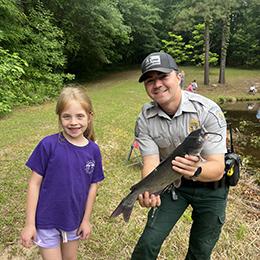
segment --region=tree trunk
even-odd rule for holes
[[[226,18],[223,22],[222,38],[221,47],[221,57],[220,64],[219,79],[218,83],[223,84],[225,84],[225,71],[226,63],[227,49],[229,44],[230,32],[230,12],[227,12]]]
[[[26,14],[28,17],[29,13],[29,5],[27,1],[23,0],[21,0],[20,3],[21,8],[24,14]]]
[[[205,85],[209,85],[209,43],[210,39],[209,32],[209,21],[205,21],[205,33],[204,38],[205,54],[204,71],[204,83]]]

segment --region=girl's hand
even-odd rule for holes
[[[36,238],[36,230],[35,226],[25,226],[21,233],[21,243],[24,247],[29,248],[33,245],[33,242]]]
[[[89,221],[85,221],[83,220],[79,228],[77,233],[80,237],[81,240],[84,240],[89,238],[92,231],[92,229],[91,225]]]
[[[189,179],[192,175],[193,176],[196,171],[201,165],[201,158],[197,156],[187,155],[184,156],[186,157],[176,157],[175,160],[172,161],[172,168],[173,170],[178,172],[185,177]]]

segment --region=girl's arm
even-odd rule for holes
[[[82,240],[84,239],[88,239],[91,233],[91,228],[90,219],[93,207],[96,197],[98,183],[92,183],[90,187],[89,193],[88,196],[86,203],[84,216],[80,226],[78,230],[78,234]]]
[[[29,248],[33,245],[33,241],[36,237],[36,232],[35,219],[37,203],[38,203],[39,192],[42,180],[42,176],[37,173],[33,171],[32,170],[32,175],[29,181],[29,185],[27,195],[26,217],[26,221],[25,226],[21,233],[21,244],[25,247]]]

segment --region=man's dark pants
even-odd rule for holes
[[[221,230],[225,220],[225,210],[227,201],[228,187],[223,187],[215,189],[206,187],[196,187],[192,185],[186,186],[182,186],[175,191],[179,199],[173,200],[170,192],[166,192],[161,195],[161,205],[154,213],[151,209],[148,215],[148,220],[145,229],[136,246],[132,255],[132,260],[152,260],[156,259],[163,242],[170,232],[187,207],[191,205],[193,209],[192,216],[193,222],[190,233],[189,246],[185,260],[208,260],[215,245],[219,238]]]

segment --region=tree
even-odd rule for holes
[[[183,8],[182,4],[182,0],[150,0],[149,3],[150,3],[155,6],[154,7],[158,9],[158,14],[160,18],[160,22],[154,25],[157,31],[157,36],[161,39],[166,39],[169,31],[173,32],[174,22],[173,24],[175,14],[179,10]],[[185,35],[181,35],[184,37],[185,39]]]
[[[162,50],[166,51],[168,53],[175,59],[178,64],[182,63],[186,61],[191,57],[193,46],[191,45],[186,45],[184,41],[183,43],[183,38],[181,35],[177,35],[173,33],[169,32],[168,34],[169,36],[169,40],[162,40],[162,42],[164,45],[162,46]]]
[[[229,65],[253,67],[260,66],[260,4],[259,0],[239,0],[240,5],[235,8],[231,18],[231,33],[229,51],[227,58],[227,61]]]
[[[121,56],[116,47],[129,43],[129,34],[130,28],[123,23],[123,18],[118,8],[118,1],[106,0],[99,1],[93,0],[50,0],[48,1],[44,1],[44,6],[53,12],[55,17],[57,26],[62,29],[64,33],[66,54],[71,62],[67,65],[69,70],[78,74],[79,73],[87,72],[88,74],[103,65],[115,62],[121,59]]]
[[[222,84],[226,83],[225,82],[225,73],[226,61],[228,46],[229,46],[230,34],[231,18],[235,9],[239,8],[241,4],[241,1],[227,0],[223,0],[221,5],[219,9],[220,11],[219,15],[222,27],[221,49],[220,68],[219,74],[219,78],[218,82]]]
[[[218,82],[222,84],[226,83],[225,82],[225,73],[226,61],[227,51],[229,43],[230,33],[230,13],[231,13],[229,8],[227,8],[226,11],[226,13],[222,21],[223,21],[222,39],[221,42],[221,52],[220,65],[219,78]],[[226,2],[228,2],[227,0]]]
[[[40,5],[33,6],[26,2],[26,11],[28,14],[23,13],[23,8],[17,1],[4,1],[0,2],[0,12],[3,18],[0,22],[1,27],[0,36],[1,51],[0,52],[1,59],[0,66],[1,73],[0,82],[0,113],[10,111],[12,107],[22,103],[25,104],[31,104],[41,102],[55,96],[63,85],[63,80],[68,77],[63,73],[63,71],[66,60],[63,53],[63,34],[61,30],[53,25],[53,18],[49,11],[47,11]]]
[[[42,92],[42,96],[55,96],[60,89],[63,83],[63,70],[66,63],[66,59],[63,53],[64,49],[64,38],[62,30],[53,24],[53,15],[48,11],[44,9],[41,5],[37,5],[36,7],[29,10],[27,18],[27,22],[24,27],[24,36],[23,40],[20,44],[20,48],[19,52],[22,58],[23,58],[27,61],[29,65],[25,70],[25,78],[28,84],[31,83],[38,94]],[[34,98],[35,93],[28,91],[27,94]]]
[[[191,56],[191,61],[192,63],[200,66],[205,64],[204,38],[205,30],[205,24],[203,23],[199,23],[201,24],[197,24],[194,26],[194,30],[192,30],[192,36],[190,40],[189,41],[189,46],[192,46],[193,52]],[[213,52],[209,51],[209,64],[211,64],[216,65],[218,60],[218,54]]]
[[[197,24],[192,31],[192,36],[188,43],[185,43],[182,35],[177,35],[173,33],[169,32],[169,39],[163,40],[162,41],[163,44],[162,49],[171,54],[177,63],[182,63],[187,62],[195,64],[199,66],[204,65],[205,61],[204,50],[204,38],[205,24]],[[215,53],[209,52],[209,63],[215,65],[218,60],[218,55]]]
[[[152,3],[154,1],[136,0],[129,1],[127,0],[120,0],[118,5],[119,9],[122,14],[124,22],[131,29],[130,36],[130,43],[123,49],[123,53],[124,59],[128,62],[134,63],[138,63],[149,53],[160,49],[161,43],[158,34],[157,26],[159,26],[162,21],[160,15],[161,15],[160,10],[157,6]]]
[[[25,20],[26,19],[22,12],[20,12],[15,0],[0,0],[0,18],[1,16],[0,23],[0,43],[3,48],[12,50],[17,48],[20,42],[23,37],[24,28],[23,28],[22,24]]]
[[[194,26],[195,22],[202,22],[205,24],[204,37],[204,84],[207,85],[209,84],[209,62],[210,40],[210,29],[217,6],[217,0],[197,0],[199,1],[191,0],[183,0],[181,6],[180,11],[174,15],[176,23],[174,23],[175,30],[179,30],[186,31],[192,26]]]
[[[6,50],[1,47],[0,48],[0,104],[0,116],[12,111],[10,110],[13,108],[11,107],[20,102],[18,100],[20,94],[24,95],[20,90],[19,86],[21,85],[19,81],[25,73],[24,68],[28,65],[26,61],[20,58],[16,52],[11,54]]]

